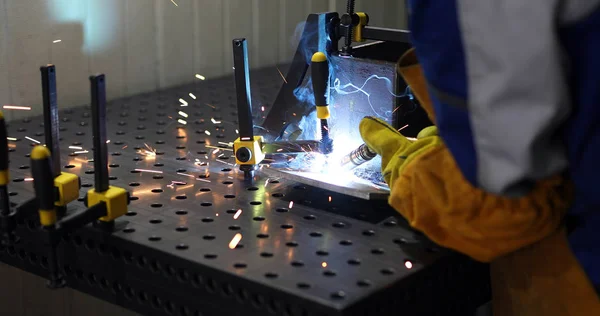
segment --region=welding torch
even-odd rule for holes
[[[359,146],[359,147],[352,151],[348,154],[343,156],[340,161],[340,166],[345,169],[352,169],[365,163],[371,160],[377,156],[375,152],[364,143]]]
[[[311,76],[315,101],[317,117],[320,121],[321,129],[321,142],[320,149],[322,153],[328,154],[333,151],[333,142],[331,138],[327,120],[330,116],[329,106],[327,98],[329,75],[329,64],[326,55],[320,51],[313,54],[311,61]]]

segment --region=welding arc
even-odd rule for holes
[[[320,119],[321,131],[321,151],[327,154],[332,152],[332,141],[329,135],[329,129],[327,120],[330,116],[329,107],[327,97],[329,77],[329,66],[327,56],[321,52],[317,52],[312,56],[311,63],[311,76],[317,114],[317,118]]]

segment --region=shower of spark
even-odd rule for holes
[[[186,112],[180,111],[179,110],[178,114],[183,117],[186,118],[189,116]]]
[[[192,93],[187,94],[193,99],[195,100],[198,98]]]
[[[229,248],[231,249],[235,249],[241,240],[242,238],[242,234],[238,233],[232,238],[232,239],[229,244]]]
[[[151,173],[162,174],[163,172],[163,171],[147,169],[134,169],[134,171],[141,172]]]
[[[235,213],[233,217],[234,219],[238,219],[239,217],[242,213],[243,212],[242,209],[238,209],[236,213]]]
[[[186,101],[182,98],[180,98],[179,101],[181,103],[180,106],[184,107],[188,106],[188,102]]]
[[[31,110],[31,107],[27,106],[17,106],[9,105],[5,105],[4,104],[3,109],[8,110],[24,110],[28,111]]]
[[[278,67],[276,67],[277,70],[279,74],[283,80],[286,84],[288,83],[285,77]]]
[[[172,3],[177,7],[178,7],[178,4],[174,1],[176,0],[171,0]]]
[[[40,144],[41,142],[28,136],[25,136],[25,138],[35,143]]]
[[[203,76],[199,74],[196,74],[195,77],[200,80],[204,80],[207,79]]]

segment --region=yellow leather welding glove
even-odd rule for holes
[[[367,145],[382,157],[382,170],[385,180],[391,188],[389,203],[407,219],[412,227],[425,233],[430,239],[439,244],[466,254],[477,260],[487,262],[540,240],[557,230],[568,207],[570,200],[568,183],[560,176],[540,181],[528,195],[520,198],[508,198],[490,194],[472,186],[463,176],[450,152],[433,128],[426,129],[416,141],[409,140],[383,121],[368,117],[362,120],[359,127],[363,139]],[[411,85],[412,91],[433,120],[436,120],[431,102],[428,96],[427,85],[423,73],[414,56],[414,52],[407,52],[399,62],[398,71],[405,76],[405,81]]]
[[[423,232],[432,240],[438,244],[466,254],[477,260],[491,263],[491,275],[495,316],[517,316],[600,315],[600,301],[592,285],[570,249],[561,223],[572,196],[572,185],[559,175],[539,182],[528,195],[520,198],[506,198],[488,193],[472,186],[463,176],[450,152],[433,128],[426,128],[414,142],[405,138],[384,122],[366,117],[360,124],[361,134],[366,143],[376,152],[382,156],[382,170],[391,189],[389,203],[408,220],[412,227]],[[417,62],[414,51],[409,51],[398,63],[398,72],[402,75],[433,122],[435,117],[423,72]]]

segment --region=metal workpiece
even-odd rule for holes
[[[408,315],[466,315],[489,298],[488,267],[435,245],[411,229],[385,201],[368,201],[266,174],[264,169],[258,169],[252,182],[245,181],[235,162],[230,144],[239,136],[235,87],[232,77],[204,80],[162,91],[111,101],[106,104],[106,145],[108,152],[108,180],[111,185],[129,189],[132,201],[125,216],[115,219],[115,232],[108,233],[89,225],[62,236],[56,252],[60,270],[68,286],[146,315],[386,315],[402,313]],[[60,111],[61,167],[82,177],[80,200],[67,205],[67,217],[84,210],[83,197],[94,184],[94,162],[91,111],[88,105]],[[33,142],[24,137],[43,141],[43,117],[31,117],[9,123],[9,135],[18,140],[10,142],[11,176],[9,187],[12,203],[17,206],[34,196],[28,158]],[[48,257],[37,216],[18,219],[15,233],[22,239],[19,243],[0,246],[0,261],[43,276],[48,277]],[[276,68],[252,72],[252,100],[268,112],[272,100],[283,82]]]

